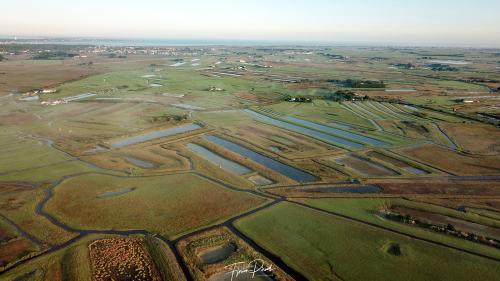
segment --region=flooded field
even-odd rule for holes
[[[209,150],[202,146],[192,143],[188,143],[186,146],[192,151],[198,154],[207,160],[218,166],[222,169],[239,175],[246,174],[251,172],[251,170],[244,166],[232,161],[225,158]]]
[[[374,146],[378,146],[387,145],[384,142],[368,137],[362,135],[331,127],[312,122],[305,120],[289,116],[283,118],[292,122],[318,130],[324,131],[332,134],[362,142],[367,143]]]
[[[316,180],[316,177],[308,173],[303,171],[287,165],[275,160],[253,151],[253,150],[244,147],[237,144],[221,138],[214,136],[206,136],[205,139],[211,142],[221,146],[235,153],[239,154],[252,160],[268,168],[286,176],[298,182],[311,182]]]
[[[248,113],[253,117],[260,121],[279,127],[295,132],[303,134],[323,141],[334,145],[338,145],[347,147],[351,149],[359,149],[364,147],[363,144],[352,141],[342,138],[331,135],[293,124],[272,118],[254,111],[245,109],[244,112]]]
[[[395,176],[399,174],[394,171],[383,166],[368,160],[361,158],[357,156],[351,155],[335,159],[337,163],[344,165],[360,174],[367,176]]]
[[[182,126],[170,128],[145,134],[131,137],[125,139],[112,142],[111,145],[114,148],[119,148],[131,145],[156,139],[170,136],[187,132],[202,128],[200,125],[194,124],[187,124]]]
[[[82,93],[82,94],[74,96],[72,96],[64,98],[62,99],[66,102],[75,101],[91,97],[96,96],[96,94],[94,93]]]
[[[429,62],[433,63],[442,64],[459,65],[467,65],[471,64],[471,62],[460,60],[432,60]]]
[[[406,171],[415,175],[420,175],[429,174],[429,172],[422,170],[410,165],[407,163],[403,161],[386,155],[375,151],[371,151],[366,154],[370,157],[372,157],[391,164],[402,169],[406,170]]]

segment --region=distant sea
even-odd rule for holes
[[[73,45],[87,45],[110,46],[324,46],[329,45],[326,43],[310,42],[278,41],[239,40],[207,39],[102,39],[80,38],[17,38],[16,41],[13,37],[7,38],[0,38],[0,42],[6,43],[31,44],[50,44]]]

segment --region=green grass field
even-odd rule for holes
[[[478,276],[483,280],[495,280],[500,273],[498,263],[457,251],[408,238],[404,236],[380,230],[288,203],[281,203],[277,205],[237,221],[235,226],[246,235],[268,250],[278,255],[289,265],[293,267],[311,280],[335,280],[334,274],[344,280],[477,280]],[[394,255],[387,252],[390,245],[397,245],[401,251],[400,255]]]
[[[500,253],[497,249],[476,243],[446,235],[388,220],[383,219],[376,215],[379,209],[386,205],[393,205],[402,206],[448,215],[454,217],[488,225],[497,226],[500,222],[486,218],[483,218],[473,214],[455,211],[450,209],[429,204],[414,202],[401,199],[365,198],[367,199],[308,199],[304,201],[309,205],[351,217],[413,235],[471,251],[500,259]]]

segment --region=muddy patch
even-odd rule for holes
[[[236,245],[233,243],[228,243],[230,244],[226,244],[219,246],[215,247],[204,250],[198,254],[198,257],[201,262],[205,264],[212,264],[220,262],[226,259],[236,251]]]
[[[106,192],[104,193],[99,194],[95,197],[100,198],[107,198],[119,196],[133,191],[137,189],[136,187],[130,187],[132,188],[127,188],[119,190]]]

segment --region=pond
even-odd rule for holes
[[[459,65],[467,65],[472,63],[470,62],[469,62],[461,60],[432,60],[429,62],[434,63],[442,64]]]
[[[404,107],[409,109],[413,111],[418,111],[418,109],[412,106],[408,105],[404,105]]]
[[[355,140],[370,144],[370,145],[379,146],[387,144],[374,138],[368,137],[358,134],[343,130],[323,125],[313,122],[297,118],[296,117],[286,116],[284,119],[300,125],[306,126],[314,129],[324,131],[328,133]]]
[[[151,169],[156,167],[157,165],[154,164],[154,163],[143,160],[130,156],[124,156],[123,158],[128,162],[138,167],[146,169]]]
[[[175,63],[169,66],[173,67],[177,67],[181,66],[185,64],[185,62],[179,62]]]
[[[352,149],[360,149],[364,147],[364,145],[359,143],[324,133],[300,126],[283,121],[258,113],[254,111],[245,109],[244,112],[250,115],[256,119],[263,122],[279,127],[287,129],[291,131],[303,134],[320,140],[331,144],[345,146]]]
[[[114,148],[119,148],[131,145],[156,139],[170,136],[187,132],[202,128],[199,125],[190,123],[192,124],[187,124],[182,126],[170,128],[153,132],[135,136],[120,140],[115,141],[110,144]]]
[[[67,102],[79,100],[95,96],[97,95],[94,93],[84,93],[74,96],[66,97],[62,99],[66,102]]]
[[[248,158],[255,162],[260,164],[270,169],[288,177],[298,182],[310,182],[318,180],[316,177],[308,173],[285,164],[258,153],[252,150],[237,144],[221,138],[214,136],[205,136],[204,139],[221,146],[231,151],[240,155]]]
[[[410,173],[414,174],[415,175],[425,175],[430,173],[428,172],[414,167],[408,166],[407,167],[403,167],[403,169]]]
[[[208,249],[201,252],[198,256],[198,257],[202,263],[207,264],[212,264],[217,263],[226,259],[232,254],[236,251],[236,247],[233,243],[229,243],[227,244],[211,248]]]
[[[202,146],[192,143],[188,143],[186,146],[191,150],[196,153],[200,154],[203,158],[213,163],[223,169],[228,171],[239,175],[246,174],[252,172],[251,170],[244,166],[232,161],[225,158],[213,152]]]

